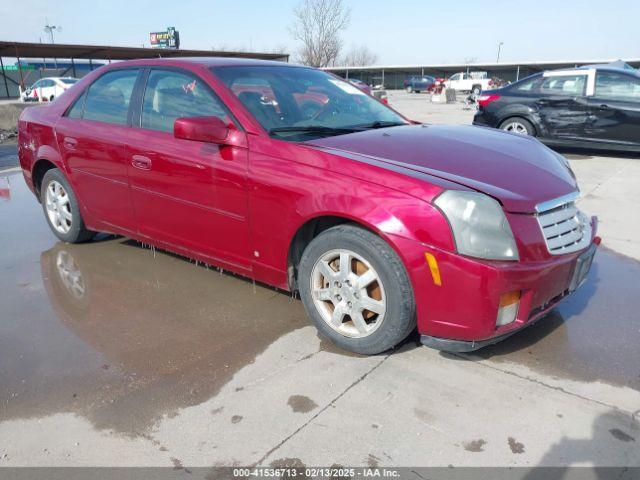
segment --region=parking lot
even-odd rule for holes
[[[640,467],[640,283],[640,237],[639,158],[565,150],[582,188],[581,208],[600,218],[599,233],[604,240],[586,284],[543,320],[503,342],[471,354],[446,354],[420,346],[416,334],[392,352],[367,358],[346,353],[323,341],[308,321],[300,301],[287,294],[118,237],[103,237],[89,244],[69,245],[58,242],[46,225],[41,208],[15,169],[0,174],[0,318],[0,466],[165,466],[182,467],[247,465],[282,466],[449,466],[454,458],[457,466],[552,466],[583,465]],[[430,104],[427,95],[392,91],[389,103],[411,119],[434,123],[470,124],[474,112],[460,104]]]

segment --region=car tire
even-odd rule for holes
[[[360,354],[373,355],[391,349],[407,337],[415,327],[415,302],[412,288],[405,267],[397,254],[383,239],[369,231],[354,225],[346,224],[327,229],[312,240],[304,251],[299,265],[298,286],[302,301],[309,316],[321,334],[343,349]],[[344,270],[340,264],[343,257],[348,268]]]
[[[530,121],[520,117],[511,117],[500,124],[500,129],[511,133],[515,133],[524,135],[535,136],[536,133],[535,128]]]
[[[472,87],[471,94],[476,95],[476,96],[481,94],[482,90],[481,86],[479,85],[475,85]]]
[[[54,94],[53,96],[52,94],[49,99],[50,102],[53,102],[55,98]]]
[[[40,191],[41,201],[46,220],[53,233],[61,240],[68,243],[78,243],[85,242],[93,238],[96,233],[87,229],[82,218],[77,198],[69,182],[58,168],[53,168],[46,172],[42,181]]]
[[[413,93],[413,88],[411,86],[407,86],[406,88],[406,92],[410,94]]]

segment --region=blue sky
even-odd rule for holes
[[[503,41],[501,61],[530,60],[595,59],[640,57],[640,0],[614,0],[606,2],[590,0],[470,1],[344,0],[352,9],[352,21],[343,36],[346,46],[365,44],[378,55],[378,64],[452,63],[474,58],[480,61],[495,61],[498,42]],[[1,0],[0,5],[0,40],[33,41],[49,41],[43,30],[46,16],[50,23],[63,26],[62,32],[56,35],[56,42],[108,44],[127,46],[148,46],[148,33],[174,25],[180,32],[183,48],[210,49],[214,47],[238,48],[267,51],[284,45],[291,53],[297,47],[287,28],[292,24],[292,10],[299,0],[237,0],[229,1],[207,0],[140,1],[108,0],[99,2],[84,0]]]

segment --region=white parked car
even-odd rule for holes
[[[452,89],[458,92],[469,92],[478,95],[484,90],[492,88],[492,80],[488,77],[487,72],[475,71],[477,72],[460,72],[453,75],[445,81],[446,88]]]
[[[79,80],[72,77],[46,77],[38,80],[25,90],[21,92],[21,99],[26,102],[31,101],[41,102],[52,101],[60,95],[67,89]]]

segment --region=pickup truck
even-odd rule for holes
[[[446,88],[452,89],[458,92],[470,92],[474,94],[479,94],[484,90],[492,88],[493,84],[492,80],[488,77],[487,72],[460,72],[451,76],[445,83]]]

